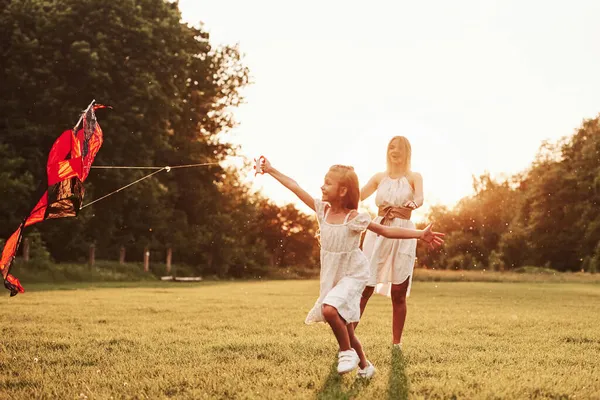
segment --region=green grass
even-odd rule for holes
[[[560,272],[549,269],[534,267],[523,267],[513,271],[507,271],[503,272],[484,270],[453,270],[425,269],[419,268],[415,269],[414,281],[473,282],[505,282],[552,283],[566,282],[575,283],[593,283],[600,284],[600,274],[594,274],[583,272]]]
[[[370,382],[357,381],[350,375],[340,377],[335,373],[336,343],[327,325],[305,326],[302,321],[318,295],[318,281],[269,281],[265,282],[208,282],[197,284],[147,282],[136,288],[131,283],[112,288],[109,283],[86,289],[81,285],[61,286],[62,290],[50,290],[48,285],[28,285],[31,290],[14,298],[0,299],[4,315],[0,345],[0,398],[105,399],[151,398],[204,399],[304,399],[503,398],[600,398],[600,284],[566,283],[414,282],[402,354],[391,350],[391,306],[388,298],[374,296],[357,331],[379,374]]]

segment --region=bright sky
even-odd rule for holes
[[[193,24],[202,21],[214,44],[239,44],[254,83],[245,90],[246,104],[234,112],[240,124],[228,138],[241,146],[241,154],[251,158],[266,155],[276,167],[298,181],[310,193],[320,197],[320,185],[329,165],[341,163],[355,166],[362,186],[372,174],[385,169],[385,149],[393,135],[404,135],[412,142],[414,170],[423,174],[426,202],[416,218],[422,218],[430,204],[442,203],[450,205],[472,192],[472,176],[488,171],[496,176],[518,172],[530,165],[542,140],[571,135],[584,119],[595,117],[600,111],[600,57],[597,41],[600,36],[600,2],[596,0],[551,1],[511,0],[496,1],[468,0],[391,1],[307,0],[302,2],[230,0],[179,0],[184,19]],[[269,176],[258,176],[253,183],[278,203],[298,201]]]

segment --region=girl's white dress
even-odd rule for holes
[[[412,279],[416,253],[417,239],[387,239],[370,231],[366,233],[363,245],[363,251],[370,261],[370,276],[367,286],[375,286],[375,292],[383,295],[391,296],[391,284],[400,284],[410,277],[407,293],[409,296],[412,283]],[[376,202],[377,207],[396,206],[402,206],[408,200],[414,200],[414,191],[406,177],[393,179],[387,176],[382,179],[377,189]],[[389,226],[415,229],[414,223],[408,219],[394,218]],[[380,223],[383,217],[379,216],[373,222]]]
[[[320,240],[321,244],[320,259],[321,266],[320,277],[320,295],[314,306],[307,315],[305,323],[325,322],[321,308],[324,303],[336,308],[341,316],[347,323],[358,322],[360,318],[360,299],[369,277],[369,261],[359,247],[361,234],[367,227],[371,221],[369,213],[360,213],[352,219],[348,221],[348,214],[343,224],[330,224],[326,222],[326,217],[330,208],[329,204],[315,198],[315,209],[320,228]]]

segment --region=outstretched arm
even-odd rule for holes
[[[371,222],[367,228],[377,234],[392,239],[421,239],[428,243],[433,248],[444,243],[443,237],[445,234],[438,232],[433,232],[431,224],[422,230],[398,227],[385,226],[377,223]]]
[[[284,186],[298,196],[298,198],[314,211],[315,209],[314,198],[310,194],[300,187],[296,181],[282,173],[273,167],[265,157],[263,164],[261,166],[264,173],[268,173],[272,176]]]
[[[382,225],[378,223],[372,222],[366,228],[377,234],[391,239],[422,239],[424,232],[421,230],[412,229],[408,228],[394,227]]]

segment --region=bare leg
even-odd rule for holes
[[[392,323],[393,343],[397,344],[401,343],[402,335],[407,313],[406,299],[406,295],[410,278],[409,276],[402,284],[393,284],[391,290],[391,294],[393,309],[393,319]]]
[[[363,291],[360,302],[360,316],[362,317],[365,308],[367,303],[374,291],[374,287],[372,287],[366,286],[364,290]],[[356,328],[359,322],[355,322],[353,325],[355,329]]]
[[[338,342],[340,351],[350,350],[352,346],[351,346],[349,334],[345,320],[340,316],[337,309],[331,305],[323,304],[322,308],[322,312],[325,319],[330,326]]]
[[[375,287],[370,286],[366,286],[362,294],[360,304],[360,316],[362,317],[363,314],[366,307],[367,303],[369,300],[374,291]]]
[[[347,329],[352,347],[358,355],[360,360],[359,365],[360,368],[363,369],[368,365],[367,360],[365,355],[361,344],[358,338],[354,332],[354,324],[348,324]]]

